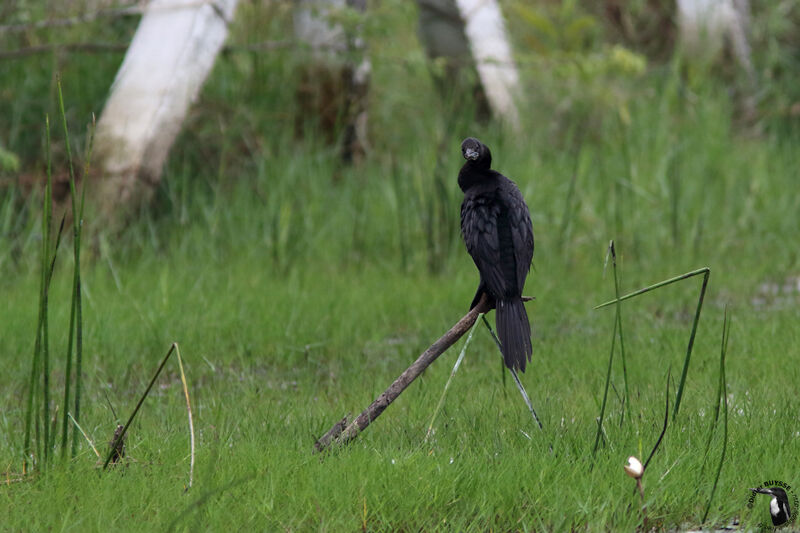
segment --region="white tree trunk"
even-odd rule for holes
[[[749,9],[749,0],[677,0],[678,24],[681,44],[685,52],[691,57],[702,62],[708,62],[717,57],[725,44],[726,38],[730,43],[733,55],[752,80],[754,76],[749,43],[747,36],[750,16]]]
[[[457,7],[465,25],[465,31],[481,82],[493,113],[503,118],[514,128],[519,128],[519,116],[515,100],[519,95],[519,75],[513,58],[511,45],[505,27],[499,5],[496,0],[456,0]]]
[[[112,86],[110,94],[97,126],[97,153],[102,180],[98,190],[98,198],[103,213],[113,218],[116,211],[134,209],[150,198],[158,183],[170,148],[180,129],[189,107],[197,96],[227,36],[227,28],[236,8],[237,0],[152,0],[147,7]]]

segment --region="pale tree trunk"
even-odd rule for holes
[[[499,5],[496,0],[455,0],[465,25],[465,31],[480,79],[493,112],[504,119],[517,130],[519,126],[519,116],[515,100],[519,95],[519,75],[513,59],[512,50]]]
[[[309,120],[317,122],[327,141],[331,143],[339,143],[342,159],[346,162],[358,161],[362,158],[368,146],[367,137],[367,99],[369,88],[371,65],[358,29],[348,32],[339,24],[332,22],[336,15],[337,10],[352,9],[363,13],[366,9],[366,0],[296,0],[294,15],[294,29],[296,38],[309,46],[311,53],[309,60],[305,63],[297,91],[298,111],[296,131],[299,137],[305,134],[305,123]]]
[[[427,55],[432,61],[431,75],[442,102],[442,107],[447,119],[462,116],[465,109],[474,108],[474,116],[482,121],[489,118],[492,113],[470,49],[470,44],[465,33],[465,25],[457,6],[455,0],[417,0],[419,24],[419,36]]]
[[[754,82],[755,75],[752,63],[748,33],[750,18],[749,0],[677,0],[677,15],[681,46],[688,57],[695,61],[707,63],[717,58],[725,45],[729,43],[733,55],[746,73],[750,81]]]
[[[97,125],[95,154],[100,177],[95,196],[104,222],[119,221],[149,201],[161,178],[162,170],[171,146],[180,130],[190,105],[196,98],[227,36],[228,25],[234,13],[238,0],[152,0],[147,7],[111,88],[111,92]]]
[[[459,94],[453,94],[451,90],[453,82],[464,83],[457,72],[473,66],[477,72],[482,92],[482,98],[478,98],[479,111],[484,97],[494,117],[502,118],[516,129],[519,125],[519,117],[516,100],[519,95],[519,75],[514,61],[510,42],[499,5],[496,0],[418,0],[420,19],[420,36],[429,56],[434,59],[443,58],[447,66],[446,77],[439,85],[446,98],[460,98]]]

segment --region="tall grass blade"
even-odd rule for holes
[[[707,505],[702,519],[701,524],[705,524],[712,504],[725,458],[727,446],[728,432],[728,414],[727,391],[725,368],[725,364],[730,328],[730,323],[728,319],[726,307],[724,318],[720,358],[720,374],[716,410],[718,416],[720,403],[722,404],[723,422],[723,439],[721,455],[714,481]],[[716,415],[715,420],[714,425],[716,422]]]
[[[39,417],[40,410],[39,397],[39,367],[38,363],[35,378],[36,385],[34,414],[36,422],[37,457],[49,458],[49,450],[53,449],[56,428],[54,423],[57,417],[57,412],[53,417],[53,421],[49,420],[49,363],[42,371],[43,403],[48,406],[47,413],[42,415],[42,421],[45,427],[42,435]],[[44,277],[42,300],[42,318],[37,324],[38,331],[35,346],[35,352],[39,353],[41,357],[50,351],[44,349],[49,346],[47,334],[48,330],[47,325],[49,291],[58,250],[63,230],[65,220],[62,216],[52,256],[48,267],[46,259],[43,267]],[[44,455],[41,454],[43,447],[45,451]],[[48,229],[48,242],[50,238]],[[40,440],[41,436],[44,440]],[[49,356],[46,361],[49,361]]]
[[[45,115],[46,147],[46,179],[42,215],[42,242],[40,262],[41,273],[40,278],[39,305],[33,357],[28,392],[25,420],[25,431],[23,443],[23,470],[27,471],[28,461],[31,457],[32,451],[32,438],[31,431],[33,425],[37,450],[36,457],[40,457],[41,444],[40,438],[39,387],[39,377],[42,355],[43,325],[46,321],[46,310],[47,288],[49,276],[49,249],[52,200],[52,165],[49,115]]]
[[[50,421],[49,410],[49,378],[50,374],[49,369],[49,329],[47,317],[47,308],[49,300],[49,292],[58,252],[65,222],[65,216],[62,216],[56,238],[55,245],[52,252],[52,257],[47,271],[44,295],[44,321],[42,325],[42,338],[43,354],[45,354],[44,384],[46,412],[45,422],[48,426],[45,433],[46,456],[49,456],[50,451],[54,450],[55,439],[57,428],[57,412],[53,414],[53,419]]]
[[[51,276],[49,267],[50,261],[50,242],[52,219],[52,179],[51,144],[49,126],[49,120],[47,120],[47,179],[45,193],[42,234],[43,242],[42,248],[43,252],[44,286],[42,293],[40,321],[41,335],[41,349],[43,381],[42,387],[43,411],[42,415],[44,448],[43,453],[43,459],[46,464],[49,457],[49,338],[48,311],[48,295]]]
[[[669,417],[669,385],[671,377],[671,367],[669,367],[666,383],[665,402],[666,403],[663,427],[661,433],[643,466],[643,472],[645,472],[650,462],[660,445],[667,430]]]
[[[625,295],[619,298],[619,301],[624,301],[648,292],[685,279],[702,274],[710,274],[710,267],[703,267],[686,273],[654,284]],[[596,310],[615,304],[617,299],[605,302],[594,307],[593,309]]]
[[[183,390],[186,401],[190,434],[190,469],[188,486],[187,489],[191,487],[193,483],[193,475],[195,460],[195,438],[192,412],[187,383],[178,344],[174,342],[173,346],[175,347],[176,355],[178,361]]]
[[[624,422],[625,412],[629,410],[630,398],[628,382],[625,349],[622,319],[621,304],[619,290],[619,283],[614,242],[612,239],[609,246],[609,250],[612,261],[612,267],[614,278],[616,305],[616,314],[617,328],[619,336],[622,366],[623,372],[624,392],[624,396],[622,413],[621,426]]]
[[[40,338],[39,333],[39,327],[37,330],[35,344],[31,367],[31,372],[28,384],[28,393],[26,402],[25,423],[25,428],[23,440],[23,472],[27,471],[27,464],[32,452],[31,445],[31,434],[34,406],[34,397],[36,393],[36,379],[38,367],[39,349]]]
[[[696,334],[705,294],[710,276],[710,267],[703,267],[643,288],[626,295],[604,303],[594,307],[594,309],[599,309],[626,300],[679,281],[702,274],[703,276],[703,281],[700,292],[690,335],[680,381],[678,386],[673,414],[673,420],[677,417],[689,366]]]
[[[38,419],[38,401],[34,400],[38,397],[38,380],[41,339],[41,305],[42,293],[44,289],[44,280],[43,275],[40,281],[40,294],[39,317],[37,324],[36,334],[29,381],[25,420],[25,430],[23,444],[23,472],[27,471],[28,461],[31,457],[33,452],[32,447],[32,438],[31,431],[34,418]]]
[[[93,442],[76,420],[72,417],[71,413],[67,413],[69,418],[77,428],[84,437],[98,458],[98,459],[102,459],[101,455],[95,447]]]
[[[83,185],[80,206],[77,203],[76,182],[62,93],[60,78],[57,84],[60,111],[65,137],[66,149],[69,163],[71,203],[73,216],[73,251],[74,255],[73,276],[73,286],[71,302],[68,343],[65,366],[65,389],[64,394],[65,416],[63,420],[61,446],[63,459],[67,456],[68,429],[69,425],[66,418],[66,406],[69,406],[71,399],[72,365],[73,346],[75,346],[76,369],[75,374],[75,417],[76,423],[80,418],[80,407],[82,364],[82,310],[80,268],[80,254],[83,210],[86,186],[94,138],[94,115],[90,132],[89,141],[85,161]],[[77,453],[78,435],[73,432],[72,450],[71,454],[73,458]]]
[[[70,392],[72,365],[72,352],[74,339],[76,287],[73,275],[73,288],[71,302],[68,339],[65,364],[64,415],[62,422],[62,429],[61,448],[62,458],[66,457],[67,442],[69,426],[67,419],[68,409],[70,402]],[[69,167],[73,225],[74,233],[78,233],[75,229],[77,216],[75,204],[74,173],[64,107],[60,75],[57,79],[57,91],[60,113],[65,134],[67,157]],[[74,272],[80,271],[76,253]],[[77,250],[77,236],[74,234],[74,246]]]
[[[673,421],[677,418],[686,379],[697,329],[710,274],[710,268],[704,272],[702,285],[694,318],[686,355],[680,381],[679,381],[673,414]]]
[[[72,376],[72,358],[73,340],[75,317],[75,294],[76,290],[73,283],[73,291],[70,315],[68,340],[68,344],[66,356],[65,373],[64,405],[69,407]],[[68,439],[68,426],[66,418],[68,412],[65,408],[64,420],[62,420],[61,450],[62,458],[66,458],[66,454]]]
[[[606,380],[604,389],[604,393],[600,412],[597,423],[597,429],[596,436],[592,452],[593,457],[595,455],[600,443],[603,432],[603,423],[608,395],[612,367],[615,348],[615,343],[617,336],[617,330],[618,322],[615,318],[612,334],[612,340],[608,363]]]

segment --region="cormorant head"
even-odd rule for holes
[[[487,147],[477,139],[472,137],[469,137],[462,142],[461,148],[463,157],[468,161],[474,161],[487,168],[491,166],[491,154],[489,148]]]
[[[770,512],[774,527],[784,524],[789,521],[791,514],[788,497],[784,489],[780,487],[769,487],[767,488],[755,488],[750,490],[758,493],[771,495],[770,506]]]

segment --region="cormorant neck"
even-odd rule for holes
[[[490,174],[490,170],[491,158],[483,158],[476,160],[467,160],[462,167],[458,176],[458,183],[462,191],[464,192],[474,185],[487,179]]]

